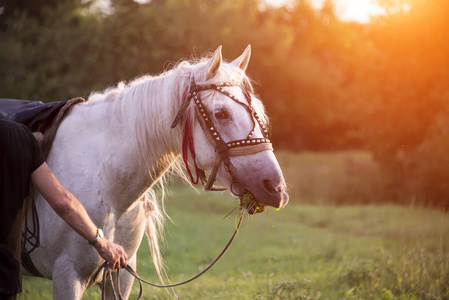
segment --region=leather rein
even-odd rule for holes
[[[250,93],[242,86],[242,90],[248,103],[248,104],[241,102],[233,95],[224,89],[227,87],[240,86],[239,84],[230,82],[220,84],[198,85],[192,79],[190,89],[183,94],[181,107],[178,112],[171,127],[173,129],[181,122],[185,115],[187,115],[187,119],[185,123],[182,151],[185,165],[193,184],[198,184],[200,178],[206,191],[221,191],[227,188],[217,187],[213,186],[219,166],[223,162],[225,170],[229,173],[232,179],[231,192],[239,196],[241,204],[240,203],[241,214],[235,230],[229,241],[214,261],[200,273],[189,279],[175,284],[160,285],[149,282],[143,279],[129,265],[124,269],[139,281],[140,291],[137,300],[141,299],[143,290],[143,283],[159,288],[167,288],[179,286],[190,282],[200,277],[213,267],[225,253],[232,243],[240,227],[244,216],[246,212],[252,209],[252,204],[248,207],[244,207],[242,200],[244,194],[249,193],[244,184],[238,181],[234,173],[237,169],[232,164],[230,160],[230,156],[241,156],[253,154],[263,151],[269,150],[273,150],[269,137],[268,131],[263,124],[252,105]],[[252,129],[245,139],[231,141],[226,143],[220,135],[200,97],[200,93],[207,90],[214,90],[228,97],[242,106],[250,113],[253,125]],[[198,114],[201,117],[203,130],[208,133],[209,139],[213,141],[215,147],[216,157],[214,166],[208,179],[203,170],[199,169],[196,162],[196,156],[193,141],[192,128],[189,111],[191,100],[194,103]],[[117,270],[116,282],[117,286],[117,292],[115,289],[111,271],[107,262],[104,262],[95,274],[94,279],[103,269],[102,299],[105,299],[105,287],[109,279],[114,299],[123,299],[120,289],[120,270]],[[189,168],[188,159],[189,151],[192,158],[196,175],[196,180]],[[257,124],[263,133],[263,138],[252,138]],[[234,190],[238,187],[240,191]]]
[[[132,267],[128,265],[123,269],[131,275],[136,278],[139,282],[140,291],[137,300],[141,300],[143,293],[143,283],[147,284],[154,287],[161,288],[169,288],[179,286],[190,282],[198,278],[204,274],[213,267],[226,252],[232,243],[240,228],[245,213],[244,209],[240,216],[238,223],[234,232],[230,239],[226,245],[214,261],[207,267],[202,271],[196,275],[189,279],[178,283],[165,285],[159,285],[142,279]],[[102,269],[103,271],[102,300],[105,300],[105,289],[108,281],[109,281],[112,291],[113,298],[117,300],[123,300],[120,289],[120,269],[117,270],[116,280],[117,290],[114,286],[114,281],[112,275],[112,271],[106,261],[100,267],[94,276],[95,279]]]

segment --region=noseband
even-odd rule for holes
[[[203,129],[207,134],[214,145],[215,152],[217,153],[214,165],[208,180],[204,171],[199,169],[196,163],[192,132],[190,119],[190,115],[187,111],[187,119],[185,123],[185,127],[183,143],[183,159],[193,184],[198,184],[198,178],[200,178],[206,191],[215,190],[225,190],[225,188],[218,187],[213,187],[218,169],[219,165],[223,162],[225,170],[229,173],[232,179],[231,190],[234,194],[241,196],[246,189],[244,185],[238,181],[234,174],[237,169],[232,164],[230,160],[230,156],[241,156],[253,154],[267,150],[273,150],[269,137],[269,133],[252,106],[251,95],[245,88],[241,88],[248,103],[240,102],[236,97],[225,90],[226,87],[241,86],[237,83],[227,82],[221,84],[197,85],[192,79],[190,89],[184,93],[181,107],[171,127],[175,128],[185,115],[191,101],[195,104],[197,111],[203,122]],[[208,90],[214,90],[228,97],[245,108],[251,116],[253,125],[252,129],[245,139],[229,141],[225,142],[220,135],[200,97],[200,92]],[[193,159],[195,170],[197,176],[195,180],[188,166],[188,155],[189,149]],[[263,134],[263,138],[252,138],[258,124]]]

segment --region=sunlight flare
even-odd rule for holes
[[[353,21],[361,23],[366,23],[370,21],[371,17],[376,16],[387,14],[386,13],[385,9],[378,5],[375,0],[333,0],[336,15],[343,21]],[[288,6],[288,5],[292,4],[293,0],[265,0],[268,4],[274,7]],[[312,6],[316,9],[320,9],[324,6],[325,0],[309,0]]]

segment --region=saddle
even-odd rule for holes
[[[29,128],[33,132],[39,143],[45,159],[47,159],[49,153],[60,122],[72,106],[78,103],[85,102],[84,98],[76,98],[69,100],[46,103],[38,101],[33,101],[10,99],[0,99],[0,119],[6,120],[23,124]],[[22,265],[27,271],[36,276],[43,277],[34,265],[29,254],[40,245],[39,221],[34,200],[34,190],[30,188],[30,193],[25,200],[25,206],[31,205],[31,209],[26,209],[27,213],[31,211],[31,224],[28,223],[28,219],[25,215],[25,221],[22,236]],[[27,244],[31,246],[30,250],[25,248]]]
[[[33,132],[39,132],[43,134],[43,138],[39,140],[44,157],[47,158],[58,127],[61,121],[72,105],[86,101],[82,98],[72,98],[74,99],[45,103],[38,101],[34,101],[11,99],[0,99],[0,119],[4,119],[10,121],[20,123],[25,125]]]

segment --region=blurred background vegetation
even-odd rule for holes
[[[153,0],[142,3],[131,0],[111,0],[107,6],[104,1],[86,0],[0,0],[0,97],[36,100],[46,102],[69,99],[78,96],[87,97],[91,93],[147,73],[158,74],[180,60],[203,55],[223,44],[225,58],[231,60],[238,56],[248,44],[252,44],[253,54],[248,73],[256,82],[256,90],[265,104],[273,125],[273,142],[276,150],[310,153],[310,156],[286,156],[288,168],[310,168],[301,184],[291,188],[297,197],[304,199],[322,198],[331,203],[366,203],[389,202],[405,204],[412,203],[446,208],[449,204],[449,84],[449,21],[449,0],[374,0],[387,12],[366,23],[344,21],[338,18],[334,1],[327,0],[319,9],[306,0],[293,0],[284,6],[270,6],[259,0]],[[342,153],[312,165],[316,151]],[[311,194],[310,179],[317,176],[315,192],[320,190],[323,195]],[[337,173],[332,176],[332,162],[338,164]],[[324,188],[330,185],[339,186],[338,190]]]

